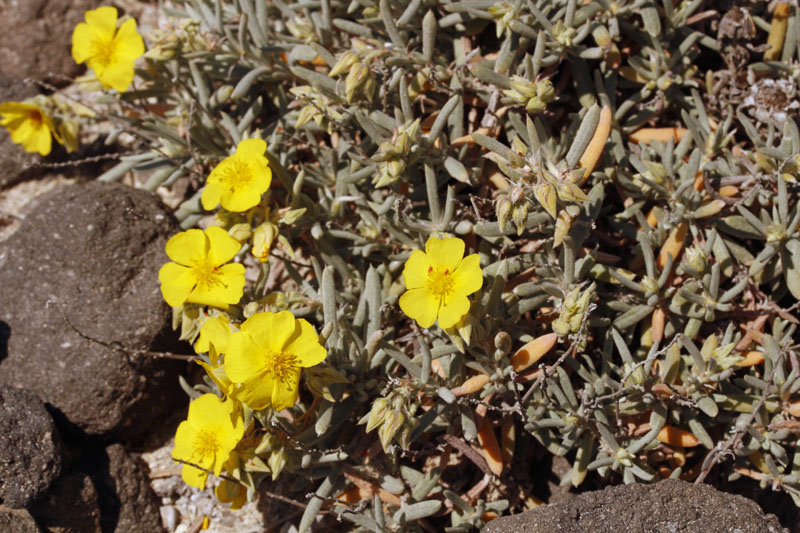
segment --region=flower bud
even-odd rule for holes
[[[278,233],[278,229],[276,225],[269,222],[265,222],[257,227],[253,232],[252,254],[262,262],[268,262],[270,248]]]
[[[405,418],[401,411],[397,410],[392,410],[387,413],[379,431],[379,438],[384,451],[387,451],[389,445],[394,437],[404,424]]]
[[[352,66],[359,62],[359,58],[357,54],[351,50],[348,50],[342,55],[330,71],[329,76],[332,77],[337,76],[342,73],[350,71]]]
[[[382,424],[389,410],[390,406],[389,402],[383,398],[378,398],[373,403],[367,423],[366,432],[369,432],[378,426]]]
[[[229,235],[241,243],[243,243],[248,240],[249,240],[252,235],[252,228],[249,224],[245,223],[239,223],[233,225],[228,231]]]
[[[275,481],[278,477],[288,462],[288,455],[284,447],[280,447],[279,449],[275,450],[271,453],[267,463],[270,469],[272,480]]]

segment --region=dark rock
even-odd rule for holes
[[[101,509],[101,526],[104,533],[123,533],[137,531],[145,531],[149,533],[156,533],[164,531],[161,523],[158,499],[149,484],[147,465],[140,459],[130,456],[121,445],[115,444],[106,448],[105,453],[91,454],[93,459],[88,471],[98,492]]]
[[[11,509],[0,505],[0,530],[4,533],[40,533],[41,531],[34,519],[26,509]]]
[[[775,516],[766,514],[752,501],[744,497],[721,492],[708,485],[696,485],[678,480],[667,480],[651,485],[637,484],[609,487],[601,491],[587,492],[556,504],[545,506],[513,516],[495,519],[483,529],[484,533],[586,533],[781,533],[785,531]]]
[[[168,260],[164,248],[167,239],[179,230],[176,222],[154,194],[120,185],[92,182],[59,188],[38,198],[16,232],[0,245],[0,319],[9,325],[8,356],[0,364],[0,382],[15,383],[34,391],[83,433],[129,441],[143,437],[162,417],[186,400],[177,384],[178,371],[185,365],[146,354],[177,349],[171,327],[171,310],[161,298],[156,272]]]
[[[59,476],[62,466],[61,445],[59,436],[53,420],[40,399],[34,394],[26,390],[0,384],[0,503],[11,508],[23,508],[46,492],[55,478]],[[1,526],[0,531],[5,531]]]
[[[71,37],[75,26],[84,19],[84,12],[101,4],[100,0],[25,0],[0,3],[0,35],[4,36],[0,44],[0,75],[9,78],[23,79],[28,77],[60,85],[64,85],[84,68],[75,63],[71,55]]]
[[[30,512],[40,526],[50,533],[101,533],[100,517],[101,513],[98,495],[92,482],[88,475],[80,472],[72,472],[58,479],[53,485],[49,494],[32,505]]]

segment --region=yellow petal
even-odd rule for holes
[[[128,60],[134,60],[144,54],[145,48],[143,40],[137,29],[137,25],[135,19],[128,19],[118,29],[114,39],[115,51],[118,57]]]
[[[435,267],[443,267],[449,269],[451,273],[457,268],[464,255],[465,245],[463,240],[456,238],[448,238],[442,239],[430,238],[426,243],[426,252],[431,263]]]
[[[191,229],[184,232],[179,233],[169,239],[166,245],[166,253],[171,260],[179,264],[186,266],[191,266],[195,261],[205,258],[208,248],[208,244],[203,231],[198,229]]]
[[[285,351],[293,354],[299,359],[301,367],[310,367],[318,364],[324,360],[327,355],[327,351],[319,342],[319,338],[311,324],[303,319],[298,319],[297,322],[298,327],[294,336],[289,341],[284,349]]]
[[[243,485],[233,482],[224,479],[215,489],[215,494],[221,503],[231,503],[230,510],[236,510],[241,508],[247,501],[247,490]]]
[[[18,117],[22,118],[26,116],[28,111],[37,108],[31,105],[20,102],[14,102],[10,101],[6,102],[0,103],[0,115],[8,116],[9,118],[4,118],[1,124],[6,125],[6,121],[11,119],[9,117]]]
[[[134,61],[123,58],[118,58],[109,64],[104,63],[97,57],[91,57],[87,62],[87,66],[92,69],[103,87],[113,89],[120,93],[125,92],[131,85],[134,75]]]
[[[173,263],[167,263],[160,268],[159,273],[159,279],[161,283],[161,291],[164,298],[168,305],[172,307],[176,307],[181,305],[185,302],[195,285],[196,281],[189,268]]]
[[[420,250],[414,250],[406,262],[403,272],[403,276],[406,288],[409,289],[419,288],[425,286],[428,274],[428,270],[431,266],[430,260],[426,254]]]
[[[205,210],[211,210],[215,208],[219,205],[222,195],[225,190],[224,187],[217,182],[212,182],[209,177],[203,190],[201,197],[201,201]]]
[[[115,7],[103,6],[94,10],[90,10],[85,13],[84,17],[89,26],[109,36],[113,36],[116,29],[117,17],[117,10]]]
[[[251,408],[257,410],[263,409],[271,405],[272,392],[275,385],[273,378],[268,374],[265,373],[256,379],[244,382],[237,391],[237,400],[241,401]]]
[[[480,289],[483,283],[483,277],[480,265],[480,258],[478,254],[472,254],[463,259],[452,275],[454,284],[453,289],[455,293],[466,295],[472,294]]]
[[[227,405],[214,394],[207,393],[194,400],[190,404],[187,419],[188,424],[194,429],[217,428],[221,426],[225,427],[225,421],[230,426],[230,415]]]
[[[267,147],[266,141],[259,139],[244,139],[237,145],[236,154],[239,156],[246,158],[264,157]]]
[[[211,344],[213,345],[218,353],[225,353],[230,339],[231,333],[228,319],[224,317],[211,317],[205,322],[201,328],[198,340],[195,344],[195,349],[197,353],[209,352]]]
[[[422,328],[430,328],[436,320],[439,311],[440,299],[434,295],[426,288],[418,288],[408,290],[400,297],[399,302],[400,307],[406,315],[415,320]]]
[[[181,476],[184,482],[188,485],[203,490],[205,486],[208,477],[208,473],[188,465],[183,464]]]
[[[454,326],[469,310],[470,304],[468,298],[462,294],[455,293],[450,295],[442,304],[438,315],[439,327],[445,329]]]
[[[34,133],[34,126],[32,121],[26,117],[20,122],[18,124],[14,129],[10,130],[10,136],[13,143],[20,144],[24,144]]]
[[[75,62],[79,64],[88,60],[93,54],[93,50],[92,43],[95,37],[95,31],[87,24],[83,22],[77,24],[72,35],[72,56]]]
[[[277,411],[293,407],[298,398],[298,388],[301,369],[297,367],[291,371],[291,375],[287,378],[286,382],[276,382],[273,387],[271,401],[273,409]]]
[[[261,194],[266,190],[266,186],[263,190],[248,185],[240,187],[233,191],[224,191],[221,197],[220,202],[223,208],[232,212],[243,212],[259,204],[261,200]]]
[[[208,251],[209,262],[215,266],[221,265],[231,260],[241,249],[241,243],[232,237],[223,229],[217,226],[210,226],[205,230],[205,234],[208,239],[209,246]]]
[[[265,351],[254,339],[252,334],[244,329],[231,335],[224,364],[225,373],[232,382],[241,383],[259,378],[265,371]]]
[[[176,431],[174,447],[172,453],[172,458],[189,461],[194,451],[193,445],[196,435],[195,431],[186,420],[183,420]]]
[[[43,126],[35,129],[33,135],[28,139],[28,143],[24,144],[26,150],[30,152],[38,152],[40,155],[45,156],[51,152],[52,142],[52,136],[51,131],[45,124]]]
[[[288,311],[282,311],[278,313],[267,312],[254,314],[242,324],[241,329],[250,333],[257,344],[262,347],[262,351],[268,351],[279,352],[283,351],[289,340],[296,334],[298,329],[294,315]]]

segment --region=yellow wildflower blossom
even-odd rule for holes
[[[175,307],[187,302],[227,309],[228,305],[238,303],[242,296],[245,282],[243,265],[235,263],[227,264],[240,250],[241,244],[216,225],[203,230],[191,229],[173,236],[166,244],[166,253],[173,262],[168,263],[161,267],[159,274],[162,294],[169,305]]]
[[[222,161],[213,169],[207,180],[201,198],[203,206],[206,210],[211,210],[221,203],[222,207],[228,211],[239,212],[245,211],[255,206],[260,202],[262,194],[269,188],[272,176],[265,153],[267,147],[266,142],[260,139],[246,139],[239,143],[235,153]]]
[[[3,102],[0,106],[0,124],[8,129],[12,142],[19,144],[28,152],[35,153],[45,156],[50,153],[52,145],[51,135],[56,134],[56,129],[50,116],[39,106],[25,102]]]
[[[128,89],[133,81],[135,60],[145,53],[144,41],[137,31],[136,21],[132,19],[126,20],[117,29],[117,8],[104,6],[84,13],[85,21],[78,24],[73,31],[72,40],[72,55],[77,64],[87,62],[88,67],[93,70],[103,87],[117,90],[120,94]]]
[[[320,345],[318,336],[307,320],[297,319],[288,310],[277,313],[266,312],[254,314],[241,325],[241,330],[231,336],[224,364],[226,374],[232,382],[241,384],[236,393],[238,399],[253,409],[259,410],[270,407],[277,411],[291,407],[296,403],[301,369],[313,366],[323,361],[326,356],[326,349]]]
[[[443,239],[429,238],[426,244],[426,251],[414,250],[406,263],[403,274],[407,291],[399,298],[399,304],[404,313],[415,320],[421,327],[428,328],[438,319],[440,328],[450,328],[466,315],[470,307],[468,296],[481,288],[483,281],[479,257],[476,253],[463,258],[466,244],[459,238],[447,238]]]
[[[244,425],[240,416],[236,415],[235,405],[231,400],[223,401],[213,394],[205,394],[190,403],[187,420],[180,423],[175,436],[175,446],[172,453],[172,458],[192,463],[219,476],[231,453],[242,438],[244,431]],[[208,475],[206,471],[184,464],[181,476],[188,485],[204,489]]]

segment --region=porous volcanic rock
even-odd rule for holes
[[[85,434],[131,441],[144,436],[159,419],[186,400],[177,385],[177,375],[184,365],[149,354],[176,349],[171,327],[171,311],[161,297],[156,273],[167,260],[164,248],[167,239],[179,230],[176,222],[154,194],[117,184],[91,183],[61,187],[37,198],[17,231],[0,245],[0,320],[10,327],[6,358],[0,362],[0,382],[18,384],[35,392],[54,408],[57,423],[63,417]]]
[[[57,480],[47,495],[33,504],[30,509],[31,514],[39,525],[49,533],[101,533],[101,511],[98,494],[89,476],[81,472],[70,472]]]
[[[68,80],[80,72],[83,68],[75,63],[71,55],[71,37],[75,26],[84,19],[84,12],[101,5],[100,0],[20,0],[0,3],[0,35],[4,36],[0,43],[0,75],[9,78],[23,79],[28,77],[64,86]]]
[[[775,515],[765,515],[756,503],[744,497],[721,492],[708,485],[697,485],[678,480],[666,480],[650,485],[635,484],[609,487],[601,491],[587,492],[555,504],[541,507],[517,515],[495,519],[483,529],[483,533],[585,533],[781,533],[785,531]]]
[[[151,533],[163,532],[159,509],[159,502],[149,483],[147,475],[148,467],[141,459],[129,455],[121,445],[115,444],[106,448],[104,452],[91,454],[91,462],[87,471],[91,478],[98,493],[101,510],[101,527],[104,533],[123,533],[137,531],[144,531]]]
[[[61,442],[53,420],[40,399],[30,391],[0,384],[0,504],[12,508],[22,508],[45,493],[62,470]]]
[[[0,505],[0,530],[4,533],[40,533],[41,531],[34,519],[26,509],[11,509]]]

